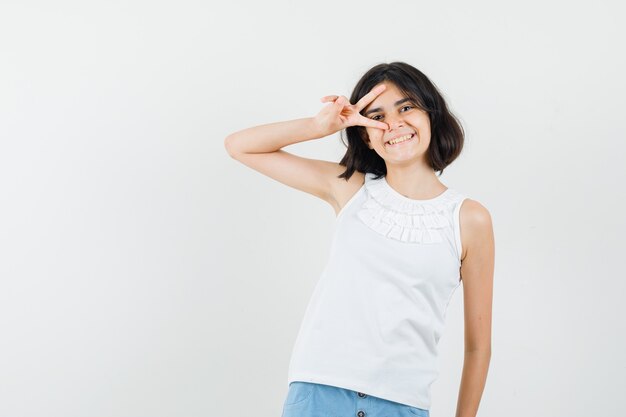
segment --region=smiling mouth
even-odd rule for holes
[[[414,134],[408,134],[385,143],[385,146],[394,146],[411,140],[414,138]]]

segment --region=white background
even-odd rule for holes
[[[315,115],[322,106],[318,98],[328,94],[347,95],[364,72],[378,62],[405,61],[424,71],[438,87],[467,131],[464,153],[442,175],[441,181],[482,203],[492,214],[496,240],[493,318],[493,356],[478,416],[622,416],[625,408],[626,288],[624,269],[626,101],[623,8],[619,1],[442,2],[424,1],[260,1],[217,3],[202,1],[1,1],[0,14],[0,417],[279,416],[286,393],[288,360],[307,301],[327,258],[335,212],[325,202],[271,180],[230,158],[222,145],[226,134],[254,125]],[[431,417],[454,416],[463,358],[462,286],[450,304],[445,335],[440,343],[441,376],[433,387]],[[336,135],[286,148],[303,156],[339,161],[345,149]]]

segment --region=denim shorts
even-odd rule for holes
[[[415,407],[343,388],[329,385],[300,381],[292,381],[289,386],[286,398],[283,405],[282,417],[416,417],[429,417],[429,410]]]

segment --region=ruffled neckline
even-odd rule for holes
[[[423,243],[437,243],[443,241],[443,230],[452,226],[448,213],[457,201],[460,194],[455,190],[448,187],[444,192],[433,198],[423,200],[411,199],[401,194],[391,187],[384,176],[376,180],[376,175],[372,173],[366,173],[364,187],[367,195],[366,199],[357,211],[357,217],[370,228],[383,236],[404,242]]]

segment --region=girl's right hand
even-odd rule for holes
[[[366,117],[360,114],[360,111],[373,101],[375,98],[385,90],[386,86],[382,84],[374,88],[360,99],[356,104],[351,105],[348,99],[344,96],[335,96],[337,95],[326,96],[321,99],[322,102],[330,102],[331,104],[324,107],[314,118],[315,123],[322,133],[322,137],[330,135],[338,131],[348,127],[357,125],[387,130],[389,128],[387,124]]]

